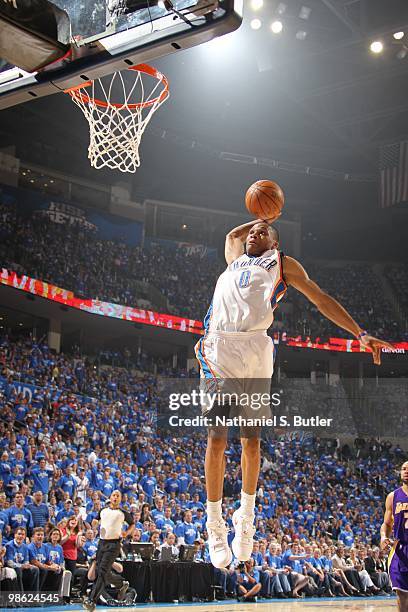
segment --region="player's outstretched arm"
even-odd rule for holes
[[[393,497],[395,493],[391,492],[386,499],[385,511],[383,523],[380,530],[381,539],[380,546],[383,549],[388,547],[391,543],[390,539],[392,535],[393,521],[393,514],[392,510],[393,506]]]
[[[290,286],[292,286],[306,296],[318,309],[320,313],[340,327],[344,329],[354,336],[366,347],[372,351],[374,363],[378,365],[381,363],[381,350],[383,347],[394,351],[393,346],[389,343],[369,335],[358,325],[347,311],[336,300],[326,293],[313,281],[309,277],[302,265],[296,260],[290,257],[283,257],[283,272],[286,283]]]
[[[254,225],[261,223],[266,223],[271,224],[274,219],[263,220],[259,219],[254,219],[254,220],[233,229],[226,235],[225,248],[225,258],[228,266],[230,264],[244,254],[244,246],[248,236],[249,232]]]

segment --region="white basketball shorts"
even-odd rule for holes
[[[265,331],[255,331],[251,332],[210,332],[197,343],[195,347],[196,356],[200,365],[201,389],[219,390],[221,398],[219,405],[232,405],[231,415],[242,415],[249,418],[269,418],[271,414],[270,406],[265,397],[259,402],[259,394],[271,394],[271,381],[274,365],[274,346],[272,340]],[[207,413],[211,408],[208,403],[202,403],[202,413]]]

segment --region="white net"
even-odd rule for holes
[[[165,76],[148,65],[140,64],[122,72],[115,72],[111,77],[103,77],[67,91],[73,100],[80,108],[88,121],[90,129],[90,139],[88,154],[91,165],[97,169],[107,167],[125,172],[134,173],[140,165],[139,145],[144,132],[153,114],[169,96],[168,82]],[[116,101],[111,101],[114,95]]]

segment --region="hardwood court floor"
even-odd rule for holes
[[[386,612],[397,611],[397,604],[395,596],[388,598],[370,598],[362,599],[358,598],[338,599],[325,598],[283,602],[279,600],[266,601],[262,600],[256,603],[240,603],[233,601],[204,603],[168,604],[140,604],[136,607],[106,608],[98,606],[95,612],[176,612],[181,609],[187,612],[313,612],[322,612],[326,610],[333,612]],[[81,606],[77,604],[72,604],[64,607],[32,608],[33,612],[68,612],[82,610]]]
[[[396,612],[397,608],[396,597],[386,599],[363,600],[359,599],[340,600],[326,599],[286,602],[277,601],[273,602],[241,603],[235,602],[231,602],[223,604],[183,604],[159,607],[155,606],[143,606],[142,609],[147,611],[166,612],[175,612],[175,609],[182,609],[186,611],[190,608],[192,612],[308,612],[322,612],[325,610],[345,612]],[[126,611],[140,612],[141,607],[136,608],[127,608]],[[112,608],[106,610],[115,610]]]

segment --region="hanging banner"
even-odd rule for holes
[[[153,311],[115,304],[93,299],[87,299],[76,297],[73,292],[65,290],[45,282],[24,275],[19,277],[16,273],[3,268],[0,274],[0,284],[22,290],[33,294],[88,313],[150,325],[186,332],[201,334],[204,326],[201,321],[160,313]]]
[[[204,331],[202,321],[191,319],[144,309],[135,308],[93,299],[88,299],[76,297],[73,292],[24,275],[19,277],[16,273],[3,268],[0,273],[0,284],[15,288],[59,303],[92,314],[170,329],[202,335]],[[272,335],[275,346],[280,344],[292,347],[354,353],[368,352],[357,340],[332,337],[324,341],[319,339],[313,340],[299,336],[293,337],[284,332],[276,332]],[[401,354],[408,353],[408,342],[393,342],[394,353]],[[382,349],[383,353],[390,353],[390,349]]]

